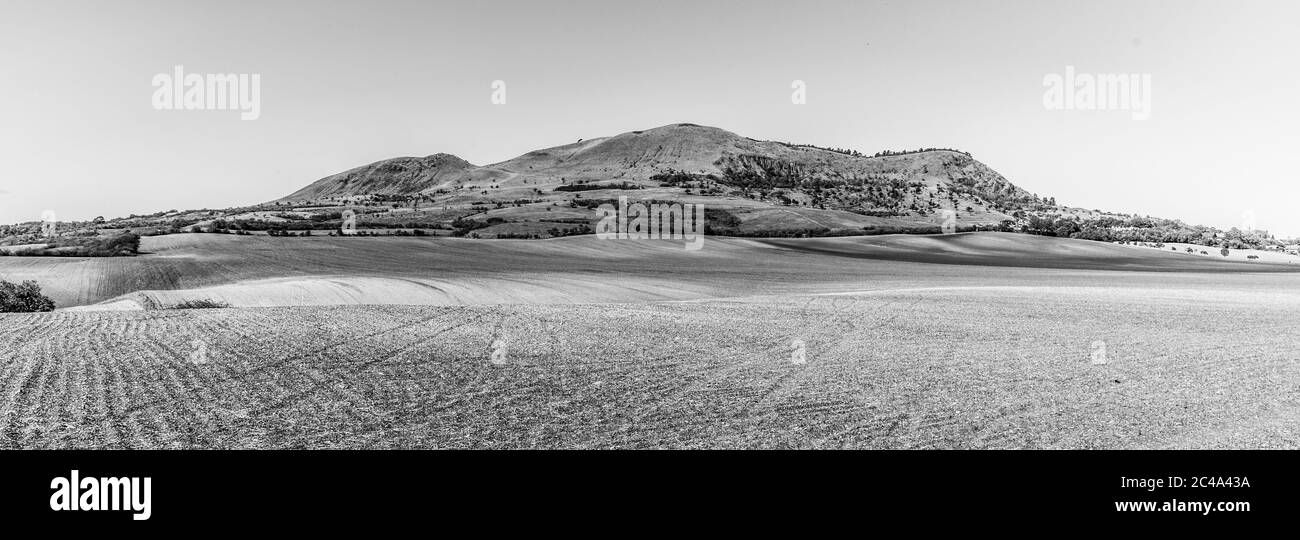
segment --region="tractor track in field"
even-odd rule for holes
[[[369,438],[381,433],[390,437],[424,430],[439,419],[435,414],[451,411],[456,407],[463,405],[470,399],[477,395],[467,389],[481,388],[484,382],[490,379],[492,375],[509,368],[505,366],[489,366],[478,369],[478,374],[468,381],[458,386],[463,389],[446,401],[420,404],[414,407],[387,408],[381,420],[389,420],[396,416],[417,411],[429,417],[429,420],[399,428],[394,428],[385,424],[378,427],[357,432],[355,436],[359,438]],[[494,343],[503,333],[503,322],[513,315],[507,312],[500,315],[491,333]],[[469,321],[448,328],[442,329],[422,341],[427,343],[430,339],[454,330],[467,326]],[[491,350],[483,356],[482,366],[490,364]],[[378,361],[367,362],[367,365],[374,365]],[[484,317],[478,317],[474,322],[479,322]]]
[[[445,334],[482,322],[488,315],[484,313],[476,313],[471,320],[465,320],[449,325],[441,325],[432,333],[419,335],[414,341],[378,355],[374,358],[360,363],[342,365],[335,369],[319,369],[307,367],[308,377],[312,382],[305,388],[288,394],[272,403],[243,411],[241,416],[258,417],[288,408],[310,397],[318,396],[321,390],[329,391],[334,400],[349,403],[357,410],[381,424],[395,414],[404,411],[386,408],[378,412],[371,410],[375,397],[358,391],[355,387],[364,383],[355,376],[370,368],[387,362],[420,347]],[[461,310],[450,310],[411,324],[403,325],[399,328],[367,334],[365,342],[401,329],[427,325],[434,320],[462,314]],[[233,433],[222,441],[224,447],[228,445],[239,433]],[[312,356],[317,355],[332,347],[325,347],[302,356]],[[344,370],[350,373],[350,378],[339,375],[336,370]],[[356,435],[363,436],[374,429],[360,431]]]
[[[1039,288],[932,288],[863,295],[763,295],[725,300],[636,304],[310,307],[9,315],[0,331],[0,447],[7,448],[1023,448],[1143,448],[1174,444],[1180,447],[1298,447],[1294,394],[1300,387],[1300,364],[1290,352],[1297,335],[1291,324],[1300,296],[1282,291],[1247,303],[1231,292],[1207,287],[1204,300],[1172,300],[1153,293],[1102,294],[1070,286],[1047,295]],[[1089,362],[1090,343],[1104,341],[1109,363]],[[806,363],[793,363],[789,341],[806,341]],[[191,363],[195,340],[206,344],[206,364]],[[509,350],[501,366],[490,361],[497,340]]]
[[[319,356],[326,351],[354,343],[368,341],[406,329],[425,324],[443,315],[439,313],[415,321],[404,323],[355,338],[339,340],[317,347],[311,350],[286,355],[260,365],[254,368],[219,378],[216,384],[225,384],[231,382],[245,382],[251,377],[267,373],[274,369],[303,360],[309,357]],[[168,403],[171,399],[160,399],[141,404],[135,405],[122,412],[121,415],[128,416],[145,409]],[[172,351],[172,358],[186,356]]]
[[[846,347],[846,336],[856,335],[862,331],[884,327],[898,317],[897,312],[864,329],[858,319],[858,313],[849,309],[855,307],[871,308],[875,312],[884,312],[901,303],[903,299],[894,299],[879,305],[868,304],[850,297],[811,297],[801,304],[800,310],[810,322],[803,325],[801,330],[787,333],[801,341],[820,345],[814,358],[808,358],[807,363],[829,359]],[[759,356],[763,358],[774,357],[781,359],[778,365],[785,370],[772,381],[749,395],[734,416],[738,418],[753,416],[756,409],[769,402],[773,403],[773,409],[779,409],[778,404],[789,400],[792,395],[798,391],[793,382],[807,378],[805,371],[794,365],[792,360],[784,360],[793,352],[789,341],[760,349]],[[723,379],[761,367],[742,361],[730,363],[726,368],[709,374],[715,379]],[[847,365],[852,371],[855,384],[861,389],[863,384],[859,376],[859,359],[849,358]],[[819,300],[827,300],[831,307],[827,310],[809,309],[809,305]],[[778,411],[790,414],[798,413],[799,409],[788,408]],[[912,308],[924,298],[919,297],[910,303],[906,309]]]

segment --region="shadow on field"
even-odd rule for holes
[[[1119,245],[1093,241],[1019,234],[982,232],[939,235],[909,235],[792,239],[762,239],[757,241],[776,247],[813,254],[853,258],[939,264],[1067,269],[1170,272],[1214,272],[1233,273],[1256,272],[1300,272],[1300,258],[1296,264],[1232,261],[1213,258],[1219,255],[1197,255],[1129,245]]]

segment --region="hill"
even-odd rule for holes
[[[493,204],[518,202],[566,203],[585,197],[609,197],[633,190],[652,190],[636,194],[645,199],[681,200],[685,197],[704,197],[699,201],[718,208],[759,206],[847,212],[867,217],[889,217],[936,222],[947,209],[970,222],[995,223],[1011,218],[1005,212],[1040,203],[1036,196],[1012,184],[991,168],[958,151],[938,150],[871,156],[810,146],[751,139],[722,129],[691,124],[676,124],[536,150],[500,163],[478,167],[451,155],[386,160],[327,177],[274,202],[301,205],[363,200],[438,205]],[[847,227],[858,229],[875,224],[872,220],[858,220]]]
[[[1281,242],[1262,231],[1219,230],[1173,220],[1068,207],[1019,187],[967,153],[949,149],[926,149],[865,155],[856,151],[752,139],[718,128],[684,123],[584,140],[538,150],[482,167],[450,154],[386,159],[322,178],[281,199],[240,208],[167,211],[142,216],[57,224],[57,235],[49,236],[46,223],[32,222],[0,227],[0,253],[40,246],[59,246],[71,239],[131,232],[145,236],[192,232],[221,232],[301,236],[338,233],[347,223],[360,235],[418,235],[540,239],[593,233],[597,207],[626,197],[634,202],[699,204],[705,207],[706,234],[713,236],[766,237],[814,237],[976,231],[1002,231],[1113,242],[1182,243],[1237,249],[1280,247]]]
[[[469,177],[476,166],[454,155],[439,153],[422,158],[402,157],[384,160],[356,168],[323,178],[282,199],[284,200],[305,200],[343,197],[374,194],[411,194]]]

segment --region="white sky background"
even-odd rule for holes
[[[1240,226],[1246,210],[1275,235],[1300,235],[1300,188],[1296,172],[1300,87],[1300,1],[1091,1],[845,2],[675,1],[241,2],[0,0],[0,224],[36,220],[48,208],[64,220],[251,204],[281,197],[321,177],[388,157],[448,152],[480,165],[505,160],[529,150],[677,122],[717,126],[751,137],[874,151],[932,146],[962,148],[1026,189],[1065,204],[1158,216],[1223,227]],[[190,73],[261,73],[261,119],[243,122],[235,111],[155,111],[151,78],[180,64]],[[1152,118],[1142,123],[1125,111],[1045,110],[1043,77],[1069,65],[1084,73],[1151,73]],[[808,104],[791,105],[791,80],[807,82]],[[491,80],[507,82],[507,105],[491,105]]]

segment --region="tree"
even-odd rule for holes
[[[46,312],[53,311],[55,307],[54,301],[41,293],[39,285],[34,281],[25,281],[17,285],[7,281],[0,280],[0,313],[39,312]]]

